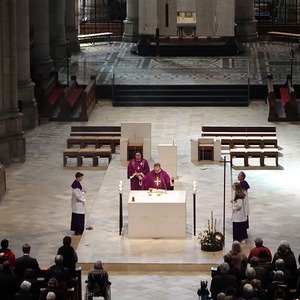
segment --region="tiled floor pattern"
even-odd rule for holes
[[[152,163],[157,160],[157,144],[162,143],[170,143],[175,142],[178,146],[178,177],[175,188],[187,190],[187,238],[182,240],[160,239],[127,239],[127,201],[129,193],[129,185],[126,178],[126,165],[119,161],[119,152],[115,153],[109,167],[106,161],[102,161],[100,167],[93,168],[90,161],[86,161],[86,166],[79,169],[85,174],[84,183],[88,189],[87,200],[86,226],[93,226],[93,230],[85,231],[81,238],[73,236],[73,240],[76,245],[80,263],[86,270],[96,259],[101,259],[110,269],[113,299],[197,299],[196,293],[200,279],[209,278],[209,265],[220,263],[225,252],[229,250],[232,239],[231,226],[230,187],[241,168],[241,161],[237,160],[232,171],[226,163],[225,219],[226,245],[223,251],[216,253],[207,253],[200,250],[197,238],[192,236],[192,181],[196,180],[198,185],[197,200],[197,232],[204,229],[212,210],[219,221],[222,217],[224,169],[223,162],[214,164],[209,162],[194,163],[190,162],[190,138],[199,137],[201,126],[206,124],[249,125],[276,125],[281,155],[279,162],[280,167],[276,168],[272,159],[266,161],[268,167],[260,168],[255,160],[251,161],[252,166],[245,170],[251,187],[250,194],[251,209],[249,239],[242,247],[247,253],[253,245],[254,238],[259,235],[263,237],[267,246],[274,252],[281,240],[288,239],[297,257],[300,251],[299,216],[299,205],[300,193],[298,181],[300,146],[299,123],[267,123],[268,110],[264,102],[252,101],[249,107],[226,108],[216,107],[145,107],[112,107],[110,101],[99,101],[88,123],[82,125],[119,125],[123,122],[152,122]],[[61,244],[64,235],[73,234],[69,231],[70,213],[70,185],[78,168],[74,166],[63,168],[62,155],[72,123],[59,122],[45,124],[26,134],[27,158],[25,164],[15,164],[6,169],[7,185],[7,193],[0,203],[0,237],[10,239],[10,246],[18,257],[21,253],[21,245],[25,242],[31,243],[33,256],[44,266],[51,264],[57,249]],[[122,59],[128,56],[128,47],[114,42],[111,46],[104,44],[84,47],[76,65],[76,56],[72,56],[72,67],[78,71],[77,75],[81,80],[89,78],[91,68],[98,73],[100,64],[106,65],[104,69],[108,74],[113,65],[108,65],[106,58],[112,63],[118,58]],[[257,77],[267,69],[262,70],[261,65],[264,48],[273,50],[274,61],[268,60],[271,67],[285,61],[285,56],[280,51],[288,45],[259,42],[249,46],[248,50],[257,55],[253,59],[260,68]],[[124,181],[124,231],[122,236],[118,236],[118,207],[119,195],[117,189],[119,179]],[[180,267],[190,263],[192,271],[182,272],[162,272],[166,263]],[[173,64],[170,60],[156,62],[157,58],[153,59],[136,57],[140,61],[137,66]],[[111,270],[135,263],[141,268],[135,274]],[[226,58],[226,65],[232,66],[242,62],[237,58]],[[216,69],[223,62],[207,58],[212,69]],[[191,64],[190,59],[175,59],[176,64]],[[151,262],[157,269],[150,272],[143,272]],[[162,68],[176,74],[183,68]],[[208,68],[203,68],[205,72],[204,77],[209,75]],[[110,47],[116,47],[113,52],[109,52]],[[157,66],[158,74],[163,70]],[[226,157],[226,152],[222,152],[222,158]],[[178,75],[178,83],[182,79]]]

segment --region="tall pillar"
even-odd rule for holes
[[[78,39],[78,23],[76,22],[75,13],[75,0],[65,0],[66,14],[66,37],[69,41],[68,50],[72,52],[78,52],[80,51],[80,47]]]
[[[17,16],[17,0],[0,0],[0,47],[0,102],[0,162],[5,165],[9,165],[13,162],[25,162],[25,140],[23,136],[22,121],[22,114],[19,112],[17,100]]]
[[[257,32],[257,22],[254,17],[254,0],[240,0],[236,1],[236,21],[237,25],[236,32],[236,36],[239,42],[249,42],[257,40],[258,35]]]
[[[34,97],[34,85],[30,77],[30,64],[29,25],[29,0],[18,0],[17,11],[17,44],[18,66],[18,96],[19,106],[23,115],[23,129],[32,129],[36,127],[38,118],[37,115],[37,104]]]
[[[139,1],[137,0],[127,0],[127,16],[124,22],[124,28],[123,41],[128,42],[138,42],[139,34]]]
[[[32,73],[32,77],[37,78],[46,79],[50,77],[50,73],[53,69],[53,61],[50,57],[49,52],[49,13],[48,0],[30,0],[30,26],[32,29],[33,40],[33,44],[31,54]]]
[[[66,50],[67,44],[65,32],[65,12],[66,14],[65,5],[65,1],[61,0],[49,0],[49,25],[50,51],[50,55],[54,62],[54,66],[57,71],[60,67],[64,66],[65,62]]]

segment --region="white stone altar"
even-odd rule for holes
[[[172,179],[172,177],[177,178],[177,145],[175,144],[158,144],[158,161],[161,165],[162,169],[166,171],[169,175]]]
[[[159,193],[153,192],[150,196],[148,191],[131,191],[128,200],[128,238],[185,238],[186,234],[186,191],[181,190],[175,191],[167,191],[167,193],[163,190]],[[132,200],[134,196],[134,203]]]

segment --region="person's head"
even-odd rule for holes
[[[11,265],[9,261],[4,261],[3,264],[3,272],[7,272],[11,270]]]
[[[140,152],[136,152],[135,155],[135,159],[139,161],[140,159],[141,161],[142,156]]]
[[[161,167],[160,163],[155,163],[154,166],[154,172],[157,174],[161,171]]]
[[[250,284],[248,283],[244,285],[243,289],[244,295],[251,295],[253,292],[253,286]]]
[[[275,262],[275,268],[278,270],[284,270],[285,268],[285,264],[284,260],[280,258],[279,260],[278,258]]]
[[[217,300],[224,300],[226,296],[226,294],[222,292],[220,293],[218,293],[217,298]]]
[[[70,246],[71,244],[71,237],[69,236],[65,236],[63,239],[63,245],[66,246]]]
[[[22,291],[29,291],[31,286],[31,282],[30,282],[26,280],[25,280],[21,283],[20,288]]]
[[[7,249],[9,244],[9,241],[7,239],[3,239],[1,242],[1,248],[3,249]]]
[[[245,196],[245,195],[239,182],[235,182],[232,187],[235,192],[235,194],[241,197],[242,198],[246,197]]]
[[[263,246],[263,242],[262,238],[258,237],[255,239],[255,245],[256,247],[260,247]]]
[[[55,260],[55,264],[60,265],[64,264],[63,263],[63,256],[61,255],[56,255],[55,258],[54,262]]]
[[[282,270],[278,270],[276,271],[275,272],[274,277],[274,281],[277,281],[282,282],[284,279],[284,272]]]
[[[282,241],[281,241],[277,251],[280,255],[286,255],[290,254],[291,250],[290,246],[288,242],[289,241],[284,240]]]
[[[261,288],[261,281],[258,279],[254,278],[251,282],[252,285],[254,290],[259,290],[257,289]]]
[[[102,264],[103,263],[99,260],[95,262],[94,265],[94,269],[101,270],[103,269]]]
[[[75,176],[76,180],[80,181],[84,178],[82,177],[85,175],[80,172],[76,172]]]
[[[53,292],[48,292],[46,298],[46,300],[55,300],[56,298],[56,294]]]
[[[250,262],[250,266],[253,267],[260,265],[259,264],[259,258],[255,256],[253,256],[252,258],[251,256]]]
[[[223,275],[227,274],[229,271],[230,267],[228,263],[227,262],[223,262],[219,267],[220,274]]]
[[[28,243],[24,243],[26,244],[23,244],[22,249],[23,253],[25,254],[29,254],[31,249],[31,247]]]
[[[254,268],[252,267],[248,267],[246,270],[245,274],[247,278],[247,279],[251,280],[255,278],[256,276],[256,272]]]
[[[50,278],[48,282],[48,287],[54,287],[58,286],[58,281],[54,278]]]
[[[32,279],[36,277],[36,275],[33,269],[31,268],[27,268],[24,272],[24,276],[23,274],[24,279]]]
[[[238,175],[238,177],[237,177],[239,181],[243,181],[246,177],[245,173],[241,171]]]
[[[242,252],[241,245],[239,241],[234,241],[232,244],[232,250],[231,248],[232,253],[238,253]]]

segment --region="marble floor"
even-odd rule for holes
[[[151,165],[157,161],[157,144],[162,143],[176,143],[178,148],[178,177],[175,182],[175,189],[187,191],[187,223],[185,239],[128,239],[127,202],[129,194],[129,185],[126,175],[126,164],[120,162],[118,148],[109,166],[104,159],[99,167],[94,168],[88,160],[83,167],[70,166],[63,167],[62,154],[73,123],[55,122],[44,124],[31,131],[25,133],[26,141],[26,162],[22,164],[14,164],[6,169],[7,193],[0,202],[0,237],[10,240],[10,247],[17,256],[21,256],[21,245],[26,242],[32,244],[32,256],[37,258],[41,266],[47,266],[53,263],[53,258],[65,235],[71,235],[79,257],[79,264],[86,273],[94,261],[101,259],[109,272],[112,283],[112,299],[195,299],[200,279],[209,279],[210,267],[220,263],[224,254],[229,251],[232,241],[231,210],[231,185],[240,170],[244,170],[251,188],[249,193],[250,205],[250,225],[248,242],[241,244],[246,254],[253,245],[254,237],[261,236],[267,245],[274,252],[281,240],[288,240],[297,258],[300,250],[299,215],[300,190],[298,184],[298,175],[300,164],[300,146],[299,123],[267,123],[268,110],[264,101],[252,101],[248,107],[112,107],[110,100],[100,100],[97,104],[88,123],[79,123],[83,125],[119,125],[123,122],[150,122],[152,126],[152,142]],[[228,151],[223,149],[219,164],[207,161],[192,163],[190,157],[190,139],[200,136],[201,125],[272,125],[276,126],[280,150],[279,167],[275,167],[272,158],[266,160],[267,167],[260,168],[256,160],[251,161],[251,167],[243,168],[238,159],[232,169],[221,161],[228,158]],[[201,252],[197,236],[193,236],[192,205],[192,181],[197,181],[197,233],[205,229],[212,210],[217,219],[219,228],[222,229],[223,202],[225,198],[225,223],[226,243],[223,251],[213,253]],[[77,170],[84,173],[84,184],[87,189],[86,226],[91,226],[94,230],[86,230],[81,237],[76,236],[69,230],[70,220],[70,185]],[[118,184],[121,179],[124,184],[123,196],[124,208],[124,233],[119,237],[118,230],[119,196]],[[102,44],[93,48],[98,50],[101,59],[102,50],[112,46]],[[107,80],[103,76],[99,73],[98,80]],[[84,66],[83,62],[77,66],[81,71]],[[83,76],[82,72],[78,72],[78,76]],[[211,75],[207,70],[207,78]]]

